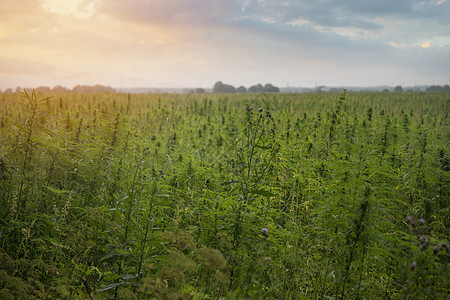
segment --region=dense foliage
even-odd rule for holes
[[[446,298],[449,293],[449,121],[450,97],[449,93],[396,93],[213,95],[39,94],[0,94],[0,299],[7,299],[192,299],[339,299],[344,298],[405,299]]]

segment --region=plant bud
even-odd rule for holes
[[[423,235],[420,239],[420,243],[422,246],[422,250],[424,250],[428,248],[429,242],[429,238],[428,240],[427,236]]]
[[[440,244],[439,242],[433,250],[434,254],[436,255],[440,250],[442,246],[442,245],[441,241]]]
[[[417,225],[416,224],[416,223],[415,219],[410,216],[407,216],[407,223],[413,226]]]

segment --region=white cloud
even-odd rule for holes
[[[263,18],[262,21],[266,23],[271,23],[269,24],[274,23],[277,22],[271,17],[265,17],[267,18]]]
[[[405,48],[406,46],[406,44],[394,42],[393,41],[389,41],[388,44],[393,47],[396,48]]]
[[[43,10],[57,15],[61,17],[73,17],[79,19],[83,19],[91,17],[95,13],[97,4],[97,0],[72,0],[68,1],[52,0],[39,0],[40,6]]]
[[[294,25],[302,27],[303,26],[307,26],[311,25],[311,22],[308,20],[301,18],[288,22],[288,24]]]
[[[423,43],[422,42],[421,47],[425,49],[430,48],[435,48],[438,46],[433,43],[428,41]]]

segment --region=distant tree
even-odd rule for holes
[[[394,90],[396,92],[403,92],[404,91],[402,87],[402,86],[399,85],[395,87]]]
[[[205,89],[201,88],[197,88],[195,91],[195,93],[200,94],[204,94],[206,92]]]
[[[258,84],[256,85],[252,85],[248,90],[249,92],[254,93],[259,93],[264,92],[264,86],[260,85],[262,84]]]
[[[15,92],[19,92],[22,91],[22,87],[18,86],[17,86],[15,90]]]
[[[69,93],[70,91],[71,90],[67,88],[60,85],[56,85],[58,86],[53,87],[52,92],[57,93]]]
[[[236,89],[234,86],[226,84],[224,84],[220,81],[219,81],[214,84],[213,93],[236,93]]]
[[[443,87],[439,85],[431,85],[433,86],[430,86],[425,90],[431,92],[436,92],[443,91]]]
[[[264,88],[264,92],[275,93],[276,93],[280,92],[279,88],[272,85],[273,84],[268,83],[266,84],[265,84]]]
[[[323,92],[323,89],[326,87],[322,85],[321,86],[317,86],[316,89],[317,92]]]
[[[223,84],[224,85],[221,81],[219,81],[215,83],[213,87],[213,93],[218,93],[222,92],[223,88]]]
[[[101,93],[106,92],[115,93],[115,90],[112,88],[107,86],[97,85],[93,86],[83,85],[78,85],[74,87],[72,91],[76,93]]]
[[[35,88],[35,92],[50,93],[52,90],[51,91],[50,87],[46,86],[42,86]]]
[[[383,89],[383,92],[389,92],[389,89]]]
[[[245,87],[243,86],[239,86],[236,91],[238,92],[236,93],[246,93],[247,91]]]
[[[447,83],[447,85],[444,85],[443,88],[444,91],[450,91],[450,87]]]
[[[12,93],[13,92],[11,88],[7,88],[5,91],[5,93]]]

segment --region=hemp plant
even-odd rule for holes
[[[234,218],[231,229],[234,239],[235,245],[239,246],[245,216],[243,214],[246,208],[259,196],[273,196],[274,194],[262,187],[265,183],[265,180],[271,169],[275,158],[279,150],[279,146],[276,141],[275,132],[275,123],[270,110],[259,107],[256,114],[253,109],[248,106],[246,108],[244,135],[235,145],[235,158],[233,174],[235,179],[225,182],[224,185],[234,185],[232,191],[237,192],[237,202],[234,208]]]
[[[14,124],[19,128],[19,135],[24,135],[24,141],[19,142],[23,147],[24,150],[23,155],[23,160],[21,164],[19,178],[20,178],[20,182],[18,186],[18,194],[17,201],[18,199],[17,211],[20,212],[25,210],[26,204],[26,198],[24,195],[24,187],[26,180],[26,173],[29,168],[33,154],[33,149],[35,149],[37,145],[37,132],[42,131],[50,134],[54,134],[50,130],[46,128],[40,120],[49,113],[43,108],[49,98],[40,99],[39,100],[34,90],[30,94],[24,88],[24,92],[20,92],[27,101],[29,110],[28,115],[24,118],[17,120]]]
[[[258,114],[254,114],[252,108],[246,107],[246,115],[247,125],[245,129],[245,136],[242,142],[242,147],[238,149],[237,154],[238,162],[237,169],[240,186],[241,197],[243,201],[250,202],[256,195],[270,196],[271,194],[260,187],[264,182],[272,163],[278,150],[278,145],[275,140],[275,122],[269,110],[264,111],[264,107],[258,108]]]
[[[436,299],[440,297],[442,291],[449,291],[448,283],[449,275],[448,262],[450,258],[450,245],[446,239],[441,240],[429,236],[430,230],[428,222],[422,218],[417,220],[412,216],[406,216],[406,222],[408,231],[405,235],[405,240],[403,241],[405,248],[404,256],[399,265],[400,272],[397,284],[400,286],[400,298],[405,299]]]

